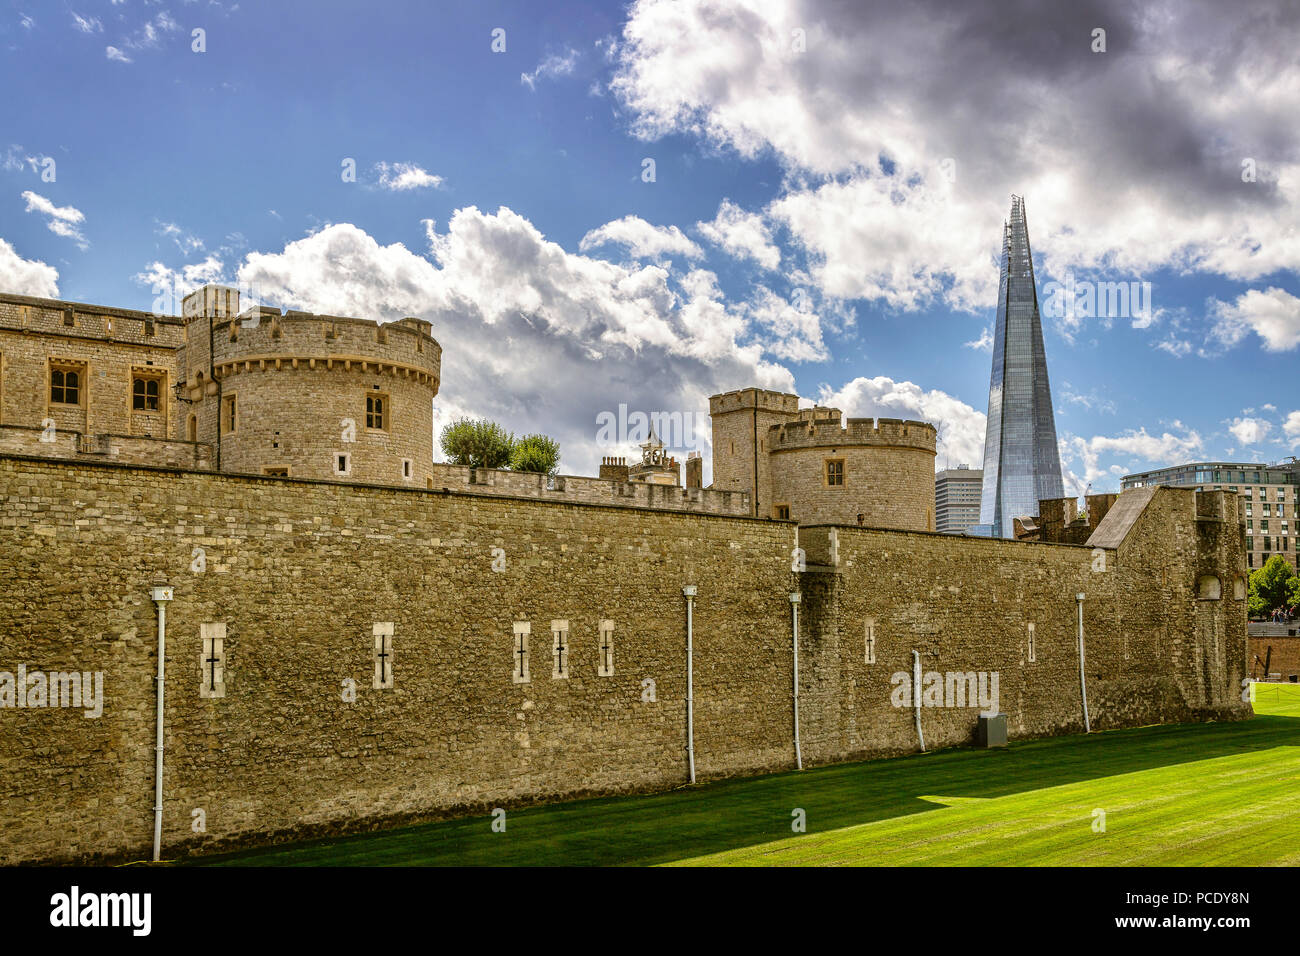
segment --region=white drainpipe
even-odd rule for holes
[[[683,587],[682,592],[686,598],[687,606],[687,727],[688,744],[687,748],[689,768],[689,782],[693,785],[696,781],[693,724],[693,602],[697,592],[697,587],[693,585]]]
[[[922,702],[922,675],[919,651],[913,649],[913,689],[915,725],[921,752],[926,751],[922,730],[921,712]]]
[[[164,685],[166,604],[173,599],[173,589],[167,585],[152,588],[151,597],[157,607],[157,662],[155,772],[153,859],[156,863],[160,860],[162,816],[164,733]]]
[[[1085,599],[1085,593],[1076,593],[1076,599],[1078,610],[1078,638],[1079,672],[1083,714],[1085,726],[1085,733],[1090,733],[1090,725],[1086,694],[1085,655],[1083,620],[1083,603]]]
[[[793,706],[794,742],[797,769],[802,771],[802,761],[799,728],[799,606],[801,597],[799,592],[791,592],[788,597],[792,607],[793,617]]]

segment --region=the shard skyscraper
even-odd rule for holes
[[[1038,303],[1023,200],[1013,195],[1009,222],[1005,226],[988,408],[980,518],[983,533],[1005,538],[1013,538],[1013,518],[1039,514],[1039,499],[1064,498],[1064,492]]]

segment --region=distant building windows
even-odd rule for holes
[[[864,628],[864,660],[866,664],[876,664],[876,645],[875,618],[868,618],[865,623]]]
[[[386,414],[388,410],[388,395],[376,392],[366,394],[366,406],[365,419],[366,429],[385,430],[387,427],[386,423],[387,419]]]
[[[844,459],[827,459],[825,462],[825,484],[829,487],[843,486],[845,477],[844,464]]]
[[[273,467],[268,467],[263,469],[263,475],[270,477],[289,477],[289,468],[286,466],[277,466]]]
[[[351,473],[351,455],[347,453],[336,453],[334,457],[334,474],[340,476],[349,476]]]
[[[413,463],[411,459],[402,459],[402,476],[404,480],[409,481],[413,479]]]
[[[50,376],[50,402],[54,404],[81,405],[81,392],[83,383],[84,367],[80,366],[52,365]]]
[[[197,442],[197,419],[196,415],[192,414],[188,417],[187,428],[187,440],[193,442]]]
[[[773,517],[780,520],[790,520],[790,506],[787,504],[776,504],[772,507],[774,512]]]
[[[1036,644],[1035,623],[1027,623],[1027,654],[1028,662],[1032,663],[1036,663]]]
[[[133,379],[132,390],[132,410],[158,411],[160,407],[160,396],[161,382],[159,378],[155,376],[135,375]]]

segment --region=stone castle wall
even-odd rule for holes
[[[751,497],[751,513],[759,517],[774,517],[768,441],[770,427],[795,419],[799,414],[797,395],[753,388],[724,393],[710,397],[710,412],[712,424],[712,488],[745,493]]]
[[[799,419],[769,429],[771,492],[774,504],[788,504],[791,518],[803,524],[859,524],[863,526],[928,531],[934,531],[934,462],[937,431],[928,423],[890,419],[848,419],[843,428],[838,409],[809,409],[800,413]],[[828,484],[827,461],[843,462],[842,484]]]
[[[842,445],[827,445],[778,450],[771,456],[773,502],[790,505],[790,518],[802,524],[838,523],[855,525],[862,514],[862,525],[923,531],[934,530],[933,451],[907,447]],[[843,461],[843,485],[828,485],[826,478],[826,460]]]
[[[0,454],[31,455],[67,460],[110,461],[126,464],[140,464],[191,470],[208,470],[212,469],[211,448],[207,444],[128,435],[107,434],[91,435],[71,431],[14,425],[0,425]]]
[[[474,469],[467,466],[434,463],[427,487],[470,494],[524,497],[556,501],[742,516],[750,515],[749,496],[745,493],[673,486],[615,478],[599,478],[560,475],[549,481],[546,475],[497,469]]]
[[[429,481],[433,447],[432,402],[439,385],[441,350],[425,320],[409,319],[382,325],[366,320],[262,309],[233,318],[194,314],[185,319],[69,302],[0,295],[0,427],[36,428],[50,423],[75,446],[79,436],[162,439],[207,445],[207,452],[152,445],[116,440],[114,458],[142,463],[256,473],[287,468],[291,476],[424,486]],[[9,451],[65,458],[65,443],[45,441],[27,448],[19,434],[0,437],[0,446]],[[77,403],[53,402],[50,375],[64,367],[78,375]],[[156,382],[157,408],[134,408],[133,381],[142,376]],[[366,394],[383,396],[383,428],[367,428]],[[220,427],[219,414],[232,395],[236,403],[236,428]],[[186,299],[189,312],[201,300]]]
[[[175,383],[175,355],[184,335],[180,320],[156,317],[147,313],[20,296],[0,295],[0,424],[39,427],[48,419],[61,431],[176,438],[171,385]],[[79,400],[75,405],[50,402],[51,360],[78,374]],[[159,411],[145,411],[132,408],[132,379],[136,371],[159,380]]]
[[[1087,546],[1046,545],[1006,540],[840,527],[800,527],[800,541],[818,584],[818,621],[805,648],[812,659],[803,752],[818,761],[913,750],[917,742],[912,708],[887,706],[894,674],[913,674],[912,651],[919,651],[923,673],[999,673],[999,697],[1011,738],[1083,731],[1078,652],[1078,594],[1082,593],[1088,704],[1092,729],[1222,717],[1242,713],[1241,681],[1245,676],[1245,600],[1233,598],[1230,586],[1217,601],[1197,598],[1198,580],[1211,572],[1227,577],[1244,561],[1237,530],[1198,520],[1193,492],[1167,488],[1138,510],[1103,523]],[[922,728],[928,748],[969,742],[976,722],[973,710],[922,706]],[[874,663],[867,663],[868,626],[874,639]]]
[[[801,590],[801,712],[806,760],[821,762],[913,749],[910,711],[891,706],[890,671],[909,670],[913,646],[926,656],[925,670],[1001,670],[1001,697],[1015,737],[1078,729],[1073,593],[1084,590],[1091,703],[1095,728],[1203,716],[1246,716],[1235,682],[1245,666],[1244,602],[1196,600],[1195,582],[1211,570],[1227,575],[1240,566],[1240,529],[1197,516],[1191,495],[1171,488],[1124,494],[1085,548],[851,528],[798,528],[809,570],[791,572],[797,528],[785,522],[481,495],[0,456],[0,670],[104,672],[104,709],[94,720],[75,709],[0,709],[0,862],[143,857],[151,838],[156,614],[148,588],[167,582],[176,595],[168,607],[164,843],[167,855],[585,794],[672,788],[686,781],[685,584],[700,588],[694,605],[696,759],[700,779],[793,767],[791,590]],[[225,625],[224,697],[203,696],[204,624]],[[930,747],[968,740],[976,711],[925,711],[923,722]],[[392,624],[393,687],[375,689],[375,632]],[[527,622],[528,682],[515,678],[518,624]],[[613,674],[601,672],[601,622],[612,622]],[[551,632],[566,621],[567,670],[558,674]],[[1037,663],[1024,660],[1027,615],[1040,626]],[[865,619],[877,626],[876,664],[863,661]],[[193,810],[206,813],[206,834],[191,832]]]

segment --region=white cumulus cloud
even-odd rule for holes
[[[977,465],[982,462],[986,423],[986,414],[939,389],[926,390],[911,381],[898,382],[886,376],[871,378],[861,377],[853,379],[838,390],[823,386],[818,393],[818,404],[841,409],[845,417],[893,417],[931,422],[938,430],[937,469],[961,463]]]
[[[679,255],[691,260],[702,257],[703,253],[699,246],[691,240],[676,226],[656,226],[636,216],[629,215],[620,219],[609,222],[586,233],[579,244],[579,251],[585,253],[608,244],[618,245],[627,249],[632,258],[639,259],[651,258],[657,259],[667,255]]]
[[[38,260],[28,260],[21,257],[10,243],[0,238],[0,290],[15,294],[49,298],[58,298],[58,273],[55,268]]]
[[[20,194],[26,203],[25,211],[38,213],[47,217],[47,227],[57,235],[73,239],[81,249],[89,247],[80,227],[86,218],[81,211],[71,206],[58,207],[50,199],[29,190]]]
[[[1277,287],[1271,287],[1264,291],[1252,289],[1239,296],[1232,304],[1213,299],[1210,310],[1215,319],[1214,335],[1228,345],[1236,345],[1252,330],[1260,337],[1268,351],[1288,351],[1300,344],[1300,299]]]
[[[696,227],[707,240],[717,245],[737,260],[752,260],[766,270],[774,270],[780,265],[780,251],[773,241],[770,228],[761,215],[747,211],[724,197],[713,221],[696,223]]]
[[[1234,419],[1229,423],[1228,430],[1240,444],[1248,446],[1258,444],[1272,431],[1272,423],[1266,420],[1252,417],[1240,417]]]
[[[403,191],[421,188],[439,188],[444,182],[442,177],[428,172],[416,164],[379,162],[375,167],[379,175],[378,181],[380,186],[391,191]]]

